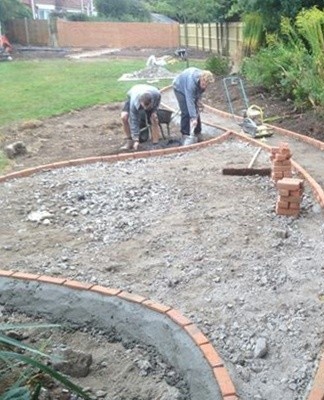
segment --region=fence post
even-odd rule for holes
[[[26,16],[24,19],[25,35],[25,40],[27,45],[29,46],[30,44],[29,35],[28,22]]]
[[[185,48],[188,48],[188,26],[186,22],[185,25]]]
[[[48,19],[48,23],[49,41],[50,41],[49,45],[54,47],[58,47],[57,32],[57,18],[55,17],[51,17]]]
[[[204,28],[204,24],[202,22],[201,26],[202,28],[201,32],[202,38],[202,48],[204,52],[205,50],[205,43],[204,32],[205,32]]]

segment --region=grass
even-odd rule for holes
[[[80,109],[99,104],[104,104],[123,101],[128,89],[135,84],[144,81],[135,81],[121,82],[117,80],[125,73],[131,73],[145,68],[146,60],[112,60],[105,62],[99,61],[85,62],[58,59],[54,60],[30,61],[20,61],[4,62],[0,64],[0,69],[2,85],[0,85],[0,102],[1,106],[0,121],[0,126],[25,120],[40,119],[65,113],[75,109]],[[168,65],[168,69],[174,72],[179,72],[187,66],[183,61]],[[160,88],[170,84],[171,80],[165,80],[153,84]],[[190,62],[190,66],[204,67],[204,62],[200,60]]]

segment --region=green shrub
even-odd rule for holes
[[[206,60],[205,64],[205,68],[210,71],[217,76],[221,76],[226,75],[229,73],[229,63],[228,59],[217,55],[212,55]]]
[[[67,20],[72,21],[88,21],[90,20],[89,16],[83,13],[67,13],[66,16]]]

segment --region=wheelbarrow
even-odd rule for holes
[[[158,109],[157,114],[159,122],[159,126],[162,137],[165,140],[170,137],[170,127],[169,127],[171,120],[172,122],[172,117],[173,111],[172,111],[165,109]],[[150,121],[148,121],[147,115],[145,111],[141,109],[140,114],[140,133],[139,140],[141,143],[145,142],[150,139],[151,133],[151,126]],[[166,125],[167,132],[167,136],[166,136],[162,125]]]

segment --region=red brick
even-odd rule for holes
[[[298,210],[299,212],[300,208],[300,204],[296,203],[289,203],[289,209]]]
[[[319,365],[314,379],[312,388],[308,397],[307,400],[323,400],[324,398],[324,358],[322,355]]]
[[[191,324],[191,321],[187,318],[183,316],[180,312],[174,309],[172,309],[166,313],[172,320],[178,324],[183,327],[187,325]]]
[[[293,190],[289,191],[289,196],[293,196],[297,197],[300,196],[298,197],[302,196],[303,192],[303,190],[301,189],[297,190]]]
[[[63,285],[74,289],[81,290],[88,290],[94,285],[92,284],[82,283],[78,281],[71,280],[67,280]]]
[[[283,209],[287,209],[289,208],[289,204],[291,204],[285,201],[278,200],[276,206],[279,208]]]
[[[284,172],[291,171],[291,166],[274,166],[273,168],[272,166],[272,170],[275,172]]]
[[[299,195],[298,197],[292,196],[280,196],[280,200],[284,202],[292,203],[296,203],[300,204],[301,200],[301,198]]]
[[[277,180],[281,180],[283,177],[283,173],[279,172],[272,172],[271,177],[277,179]]]
[[[206,343],[208,344],[202,344],[200,347],[205,357],[211,366],[212,367],[218,367],[223,366],[223,361],[214,348],[210,343]]]
[[[127,160],[134,159],[134,154],[132,153],[120,153],[122,154],[118,154],[118,161],[123,161]]]
[[[117,162],[118,160],[118,155],[111,155],[107,156],[102,156],[101,159],[102,157],[102,162],[108,163],[111,162]]]
[[[143,303],[144,305],[153,310],[164,314],[165,313],[171,309],[171,307],[155,302],[151,300],[145,300]]]
[[[147,299],[144,297],[139,295],[133,294],[125,291],[121,291],[117,296],[126,300],[129,301],[136,303],[141,303],[145,301]]]
[[[41,275],[36,275],[36,274],[20,272],[13,272],[15,273],[11,276],[18,279],[28,280],[32,280],[36,281],[39,277]]]
[[[295,178],[284,178],[278,182],[277,183],[277,187],[278,189],[297,190],[301,188],[303,183],[303,180]]]
[[[208,339],[207,338],[199,329],[196,325],[192,324],[185,326],[185,329],[188,333],[191,336],[198,346],[204,344],[208,343]]]
[[[291,178],[292,176],[292,171],[286,171],[282,174],[285,175],[282,177],[287,178]]]
[[[220,390],[223,396],[224,397],[232,395],[236,395],[236,391],[234,386],[227,371],[224,367],[217,367],[213,368],[214,375],[216,378],[220,388]]]
[[[6,270],[0,270],[0,276],[4,277],[8,277],[13,275],[15,273],[14,271]]]
[[[154,150],[150,150],[149,152],[151,156],[162,156],[166,154],[166,150],[164,149],[158,149]]]
[[[91,291],[99,293],[105,295],[110,296],[114,296],[118,295],[121,291],[121,289],[109,288],[98,285],[94,285],[91,289]]]
[[[66,283],[66,279],[57,277],[54,277],[43,275],[38,278],[38,281],[45,283],[50,283],[60,285],[64,284],[65,281]]]
[[[139,151],[135,153],[134,154],[134,158],[138,159],[139,158],[147,158],[151,157],[151,155],[149,151]]]
[[[279,151],[279,147],[271,147],[271,154],[274,155],[278,153]]]
[[[298,216],[299,214],[299,212],[295,210],[290,209],[286,209],[276,208],[276,214],[280,215],[291,216]]]
[[[280,196],[289,196],[290,191],[286,189],[279,189],[278,192]]]

